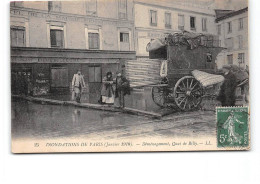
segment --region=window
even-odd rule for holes
[[[207,31],[207,18],[202,18],[202,31]]]
[[[190,17],[190,28],[191,30],[195,30],[196,29],[195,25],[196,27],[195,22],[196,21],[195,17]]]
[[[25,28],[23,27],[11,27],[11,31],[10,29],[11,35],[11,46],[16,47],[24,47],[25,45]]]
[[[102,50],[102,32],[101,27],[99,27],[95,29],[88,29],[86,26],[85,28],[85,35],[86,45],[86,49],[91,49]]]
[[[217,31],[218,35],[221,35],[221,25],[217,25]]]
[[[231,55],[227,55],[228,64],[233,64],[233,54],[229,54]]]
[[[239,21],[239,30],[242,30],[243,28],[243,18],[240,18]]]
[[[184,30],[184,15],[178,15],[178,29],[180,30]]]
[[[167,28],[171,28],[171,13],[165,13],[165,27]]]
[[[89,48],[90,49],[99,49],[99,33],[93,33],[89,32],[88,34]]]
[[[52,11],[53,7],[53,2],[49,1],[48,2],[48,11]]]
[[[238,36],[238,41],[239,45],[238,45],[240,49],[243,48],[243,36],[241,35]]]
[[[86,14],[89,15],[97,15],[97,0],[86,0]]]
[[[240,64],[244,64],[245,62],[245,54],[243,53],[239,53],[238,56],[238,61]]]
[[[61,12],[61,2],[59,1],[48,1],[48,9],[49,13],[50,11]]]
[[[120,33],[120,42],[129,43],[129,33]]]
[[[150,25],[153,26],[157,26],[157,11],[151,10],[150,11]]]
[[[89,82],[95,83],[96,82],[100,83],[101,81],[102,83],[101,77],[102,79],[101,74],[101,67],[99,66],[89,66],[89,73],[88,71],[89,75]]]
[[[119,0],[119,6],[118,4],[119,14],[119,19],[127,19],[127,0]]]
[[[51,29],[50,32],[50,37],[51,47],[63,48],[64,47],[63,43],[64,45],[64,37],[63,30],[57,29]]]
[[[232,31],[232,22],[228,22],[227,25],[228,23],[228,33],[231,33]]]
[[[207,53],[207,62],[212,62],[212,54],[211,53]]]
[[[119,48],[120,51],[130,51],[130,32],[120,32],[119,35],[120,38],[118,39],[120,39]]]
[[[233,47],[233,38],[229,38],[227,39],[226,40],[226,46],[228,49],[232,49]]]

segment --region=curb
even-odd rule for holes
[[[83,103],[79,103],[72,101],[65,101],[49,99],[44,98],[32,97],[16,95],[12,95],[12,98],[24,99],[25,100],[33,102],[48,103],[46,104],[59,105],[72,106],[84,108],[88,108],[90,109],[106,111],[111,112],[120,112],[129,114],[140,115],[146,116],[154,118],[162,118],[163,116],[162,114],[151,112],[135,109],[130,108],[126,107],[121,109],[113,106],[102,105],[98,104]]]

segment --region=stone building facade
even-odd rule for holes
[[[133,4],[133,0],[112,0],[108,1],[98,0],[87,0],[85,1],[57,1],[11,2],[10,7],[11,61],[12,67],[12,92],[15,94],[27,91],[28,85],[23,89],[21,81],[30,81],[30,87],[29,91],[35,95],[42,95],[59,91],[69,91],[73,74],[76,73],[77,69],[81,69],[87,84],[86,99],[91,99],[98,96],[97,90],[100,90],[102,79],[109,70],[115,74],[117,70],[120,70],[121,64],[128,59],[135,59],[134,42],[134,27]]]
[[[210,34],[216,35],[215,22],[215,11],[205,4],[195,4],[178,2],[164,1],[159,2],[155,0],[145,1],[147,0],[135,0],[134,3],[135,30],[135,46],[137,57],[140,59],[148,57],[148,53],[146,50],[146,45],[153,39],[163,37],[165,34],[179,32],[184,30],[190,32]]]
[[[219,69],[225,64],[233,64],[245,69],[249,67],[248,44],[248,8],[244,8],[236,11],[230,11],[216,10],[216,16],[217,14],[216,23],[216,29],[219,36],[221,42],[221,46],[226,48],[218,57],[217,64]]]
[[[199,2],[195,4],[180,1],[172,2],[168,0],[161,1],[155,0],[87,0],[83,1],[56,1],[12,2],[10,5],[10,32],[12,76],[12,91],[15,95],[28,90],[34,95],[42,95],[54,92],[69,92],[71,85],[71,80],[77,69],[81,69],[87,84],[85,95],[86,100],[98,98],[102,79],[109,70],[115,74],[117,70],[120,70],[125,60],[134,59],[141,59],[148,58],[148,53],[145,46],[153,39],[165,36],[165,34],[179,32],[185,30],[191,32],[218,35],[220,39],[220,46],[228,48],[218,56],[217,61],[218,69],[224,64],[236,64],[243,68],[248,67],[248,12],[247,8],[241,10],[235,11],[220,10],[214,11],[212,7],[204,3],[200,4]],[[20,85],[24,85],[28,79],[30,82],[29,88],[27,84],[24,89]]]

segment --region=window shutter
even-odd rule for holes
[[[61,30],[57,30],[56,33],[56,46],[58,47],[62,47],[63,45],[63,32]]]

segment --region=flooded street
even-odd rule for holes
[[[120,139],[136,137],[152,137],[156,136],[165,137],[197,137],[211,135],[215,135],[215,125],[214,112],[204,112],[200,111],[194,112],[179,112],[166,116],[159,120],[154,120],[147,117],[139,116],[116,112],[108,112],[75,107],[71,106],[49,105],[38,104],[26,101],[12,101],[12,139],[29,138],[39,138],[43,139],[62,138],[87,138]]]
[[[154,112],[155,112],[161,109],[157,106],[153,101],[151,93],[152,93],[152,88],[150,87],[146,87],[141,89],[132,90],[130,95],[127,95],[123,98],[125,98],[125,106],[128,107],[136,109]],[[95,93],[83,93],[81,98],[81,102],[84,103],[98,104],[99,98],[100,100],[100,96]],[[71,101],[71,93],[67,93],[69,94],[59,94],[53,95],[55,94],[44,96],[39,96],[41,97],[51,99],[66,101]],[[115,105],[119,105],[119,99],[115,97]]]
[[[159,112],[164,111],[164,110],[154,103],[152,96],[152,87],[142,87],[144,88],[136,89],[132,90],[130,95],[127,95],[124,97],[125,101],[125,107],[127,107],[140,110],[152,112]],[[95,95],[90,93],[88,94],[84,93],[82,94],[81,103],[99,104],[98,103],[99,98],[100,100],[100,95]],[[66,101],[71,101],[71,95],[70,93],[68,94],[57,94],[55,95],[53,94],[42,96],[39,97],[50,99]],[[210,99],[205,98],[202,100],[201,107],[203,109],[215,111],[215,107],[218,102]],[[119,99],[115,97],[115,105],[119,107]]]

